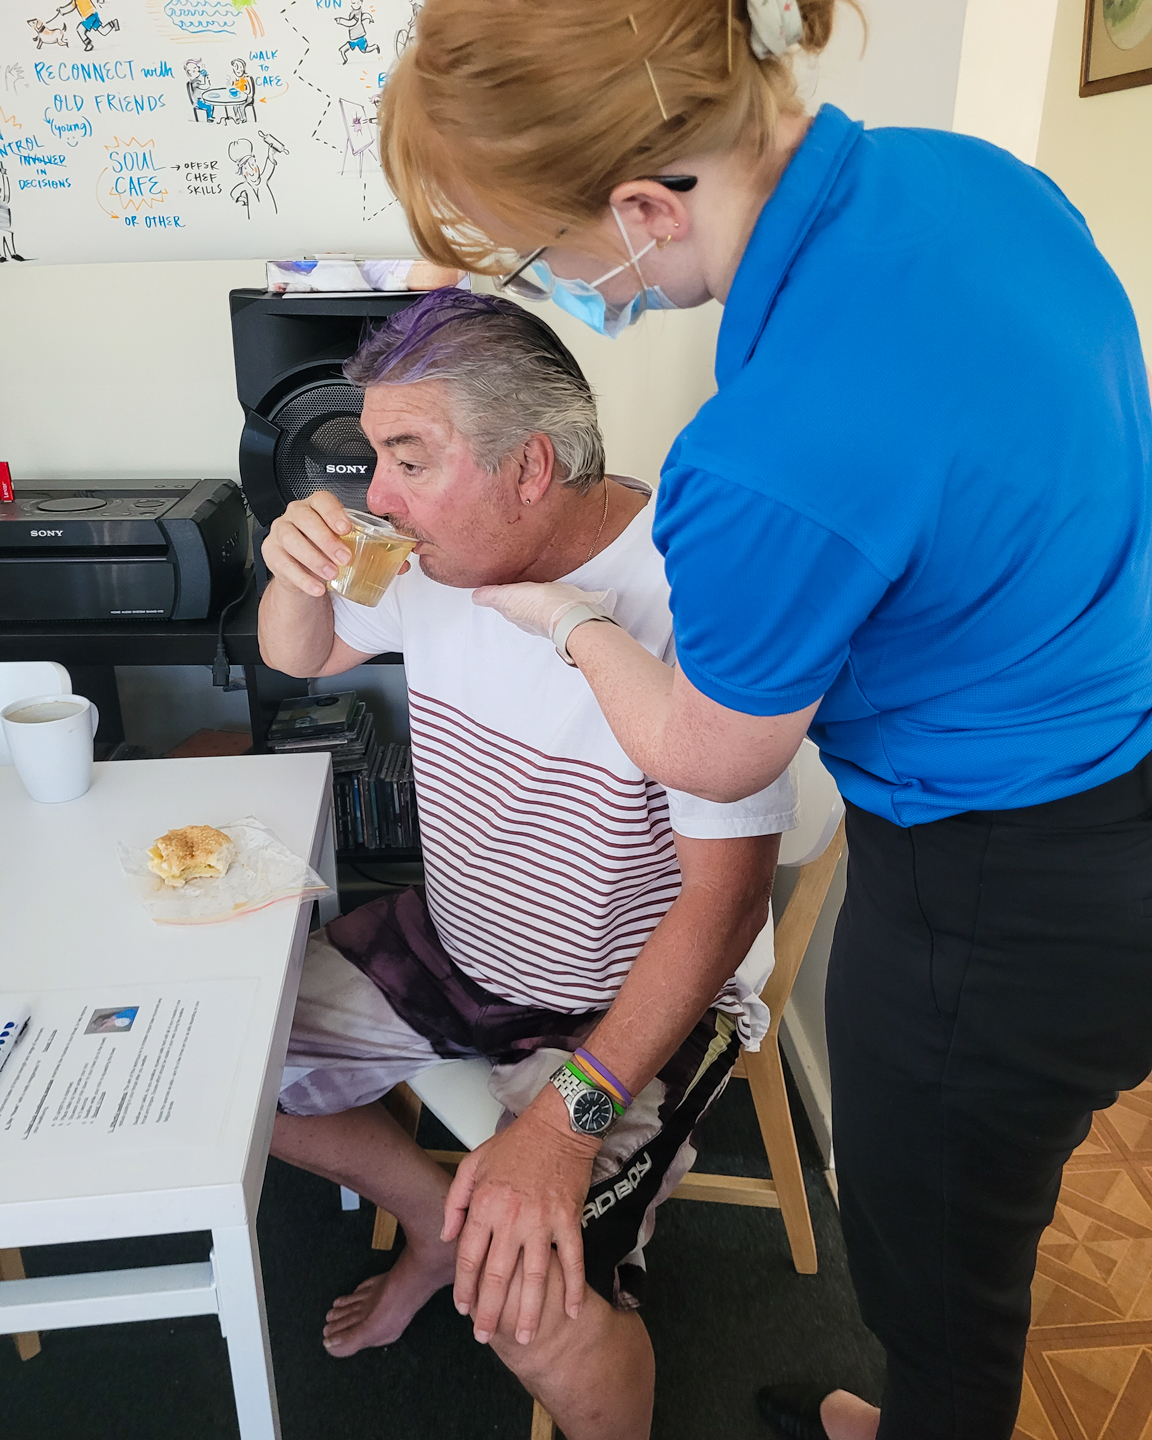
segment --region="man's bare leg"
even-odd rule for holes
[[[276,1114],[271,1152],[281,1159],[346,1186],[395,1215],[405,1230],[406,1247],[388,1273],[365,1281],[353,1294],[335,1299],[324,1329],[324,1344],[330,1355],[347,1357],[366,1347],[393,1343],[432,1294],[453,1281],[456,1246],[440,1241],[449,1176],[420,1149],[379,1102],[336,1114],[313,1117]]]
[[[553,1253],[540,1326],[533,1341],[523,1346],[514,1339],[520,1299],[520,1271],[513,1279],[497,1333],[492,1337],[492,1348],[553,1417],[567,1440],[649,1440],[654,1388],[654,1358],[649,1338],[638,1313],[617,1311],[592,1290],[587,1288],[578,1319],[570,1320],[563,1305],[563,1277],[557,1257]]]

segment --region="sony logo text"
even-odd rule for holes
[[[34,529],[30,531],[30,537],[61,537],[64,533],[62,529]]]
[[[367,473],[368,465],[336,464],[326,464],[326,473],[331,474],[362,474]]]

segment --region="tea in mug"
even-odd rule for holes
[[[11,723],[32,724],[48,723],[81,713],[83,707],[73,702],[62,701],[40,701],[21,708],[10,713],[6,717]]]

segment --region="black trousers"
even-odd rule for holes
[[[1009,1440],[1018,1408],[1037,1243],[1055,1208],[1064,1161],[1088,1134],[1093,1114],[1152,1071],[1152,755],[1127,775],[1068,799],[1019,810],[971,813],[907,829],[848,806],[849,880],[831,957],[827,996],[836,1164],[849,1263],[865,1321],[887,1349],[888,1373],[878,1440]]]

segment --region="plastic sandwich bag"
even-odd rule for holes
[[[148,868],[150,843],[143,847],[119,841],[118,848],[122,869],[136,888],[146,912],[159,924],[206,924],[230,920],[287,899],[316,898],[330,892],[330,887],[306,862],[292,852],[257,818],[249,816],[216,827],[233,841],[237,853],[225,876],[193,878],[182,887],[171,887]]]

